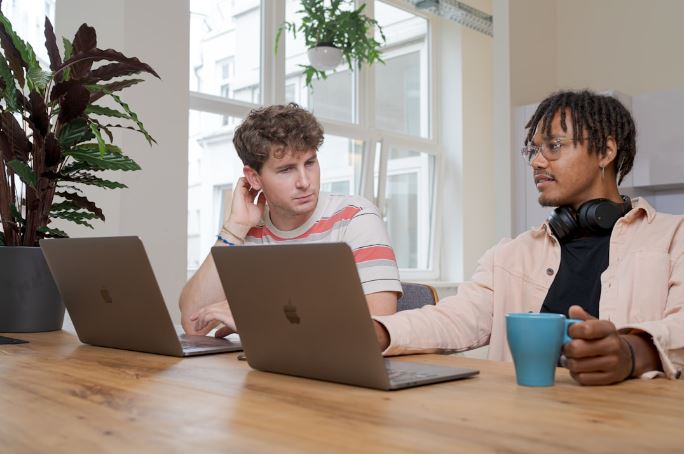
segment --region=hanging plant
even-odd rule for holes
[[[300,65],[304,70],[306,86],[312,87],[312,79],[327,79],[326,71],[337,67],[342,59],[346,61],[350,70],[353,71],[355,66],[359,68],[365,63],[370,65],[377,61],[383,63],[379,50],[386,40],[382,28],[375,20],[364,15],[365,4],[354,10],[352,0],[301,0],[301,9],[296,12],[301,15],[301,22],[297,23],[286,21],[279,27],[276,35],[275,52],[277,53],[280,40],[283,32],[291,32],[295,39],[301,32],[308,50],[310,65]],[[376,26],[382,41],[376,40],[372,31]]]

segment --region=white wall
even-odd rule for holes
[[[684,59],[679,57],[681,44],[684,40],[684,29],[679,22],[684,13],[684,2],[677,0],[572,0],[494,0],[495,20],[495,90],[497,94],[495,117],[497,156],[502,156],[508,142],[511,161],[504,164],[505,169],[492,170],[493,176],[505,171],[515,179],[520,142],[513,140],[511,129],[513,122],[512,108],[538,102],[556,90],[588,88],[597,91],[618,91],[632,96],[675,89],[684,87]],[[512,182],[497,185],[497,206],[503,212],[507,203],[512,203],[506,190],[516,189]],[[510,217],[498,216],[497,221],[497,233],[506,231],[515,219],[519,208],[512,204]]]
[[[591,88],[598,90],[617,90],[632,96],[650,92],[663,91],[684,86],[684,60],[681,46],[684,41],[684,28],[680,22],[684,14],[684,3],[680,0],[585,0],[557,1],[557,29],[558,43],[556,52],[557,58],[558,87]]]
[[[95,27],[98,33],[98,47],[118,49],[128,56],[136,56],[153,67],[161,75],[162,81],[146,76],[147,82],[122,91],[123,99],[136,111],[148,130],[158,143],[150,148],[142,136],[127,132],[117,135],[117,141],[125,153],[137,161],[142,167],[141,171],[129,173],[114,172],[111,177],[128,185],[129,189],[107,192],[92,190],[91,197],[104,211],[108,221],[96,225],[94,230],[68,228],[67,232],[74,236],[137,235],[142,238],[168,306],[175,321],[179,320],[177,300],[185,280],[187,187],[188,69],[188,1],[147,0],[143,2],[132,0],[107,1],[103,0],[58,0],[55,23],[57,37],[66,36],[71,40],[80,23],[85,22]]]

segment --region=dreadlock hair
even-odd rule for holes
[[[636,128],[632,117],[628,110],[618,100],[611,96],[597,94],[587,90],[577,91],[560,91],[553,94],[542,101],[525,127],[528,131],[525,141],[525,145],[529,144],[537,131],[546,136],[550,136],[552,119],[559,111],[562,130],[567,132],[567,116],[569,110],[573,128],[573,144],[583,143],[586,131],[589,153],[597,152],[605,155],[608,138],[614,138],[617,148],[615,160],[619,185],[632,168],[636,150]]]

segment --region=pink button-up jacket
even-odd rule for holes
[[[391,355],[424,352],[465,351],[489,344],[489,359],[511,361],[506,336],[505,313],[539,311],[560,264],[561,248],[546,223],[511,239],[504,240],[483,255],[471,280],[460,285],[456,295],[443,299],[436,305],[374,318],[386,326],[392,340],[384,354]],[[684,217],[659,213],[643,199],[633,199],[633,209],[615,224],[610,241],[609,264],[601,276],[600,318],[611,321],[621,330],[640,329],[650,334],[659,353],[665,374],[670,378],[679,377],[684,363]]]

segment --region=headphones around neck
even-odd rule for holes
[[[608,199],[601,198],[587,201],[580,206],[578,210],[574,210],[571,206],[564,206],[558,207],[552,211],[547,220],[554,234],[559,241],[568,238],[572,238],[582,231],[592,234],[606,233],[610,231],[619,218],[623,216],[632,209],[631,201],[628,196],[620,195],[624,203],[615,203]]]

